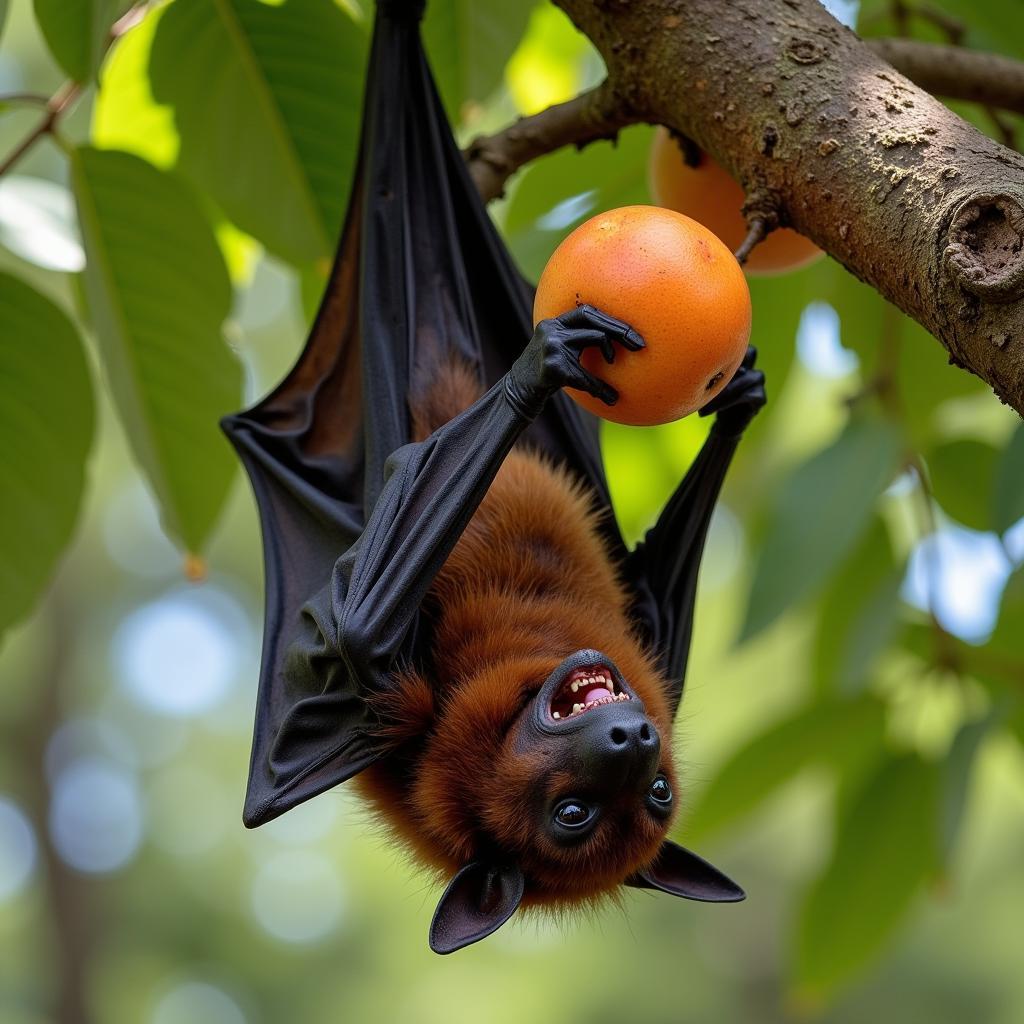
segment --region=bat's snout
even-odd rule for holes
[[[577,738],[580,756],[584,769],[591,778],[607,778],[646,787],[654,777],[658,769],[661,749],[661,740],[656,726],[635,703],[627,703],[602,709],[600,714],[595,714]]]

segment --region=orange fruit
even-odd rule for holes
[[[631,325],[642,337],[647,347],[632,353],[617,345],[615,363],[606,364],[598,348],[585,349],[580,360],[585,369],[610,383],[620,394],[613,407],[582,391],[566,389],[580,405],[599,416],[624,424],[651,425],[672,421],[694,412],[713,398],[731,379],[746,352],[751,328],[751,301],[745,277],[733,255],[711,231],[687,216],[657,207],[632,205],[597,215],[575,229],[555,250],[539,278],[534,305],[534,324],[587,303]]]
[[[693,217],[714,232],[731,251],[737,250],[749,231],[741,209],[746,199],[742,187],[706,153],[701,153],[700,166],[692,167],[687,164],[679,147],[666,128],[660,127],[656,133],[649,156],[648,175],[649,190],[655,204]],[[821,256],[822,251],[804,236],[788,227],[774,230],[753,249],[744,266],[747,271],[756,274],[781,273],[807,265]]]

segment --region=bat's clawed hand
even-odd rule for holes
[[[699,411],[701,417],[717,413],[716,427],[733,436],[739,436],[766,402],[765,379],[763,372],[754,368],[757,353],[755,347],[749,346],[740,366],[726,387],[710,402]]]
[[[533,337],[511,369],[508,378],[510,394],[528,408],[563,387],[571,387],[584,391],[611,406],[618,400],[618,393],[614,388],[585,369],[580,362],[581,353],[589,347],[598,347],[607,364],[614,362],[616,343],[632,352],[644,348],[643,338],[627,324],[589,305],[582,305],[557,317],[544,320],[537,324]]]

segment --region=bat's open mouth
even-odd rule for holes
[[[571,671],[554,693],[548,710],[551,717],[556,720],[563,720],[583,714],[597,707],[630,700],[630,695],[620,687],[612,669],[603,663],[579,667]]]

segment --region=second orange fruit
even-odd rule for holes
[[[708,403],[731,379],[746,352],[751,328],[751,302],[746,280],[734,256],[710,230],[685,215],[657,207],[628,206],[595,216],[574,230],[553,253],[539,280],[534,305],[534,323],[587,303],[629,324],[643,337],[647,347],[635,353],[617,348],[616,361],[609,366],[595,347],[584,351],[581,362],[589,372],[609,382],[619,393],[619,401],[611,407],[584,392],[569,390],[574,399],[593,413],[619,423],[648,426],[681,418]]]
[[[744,189],[720,166],[705,153],[701,153],[699,166],[693,168],[687,164],[677,143],[665,127],[659,127],[652,144],[648,166],[649,190],[655,204],[695,218],[715,233],[731,251],[737,250],[747,234],[747,225],[741,209],[745,201]],[[753,249],[744,267],[751,273],[780,273],[804,266],[821,256],[823,252],[804,236],[789,228],[779,228]]]

